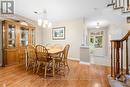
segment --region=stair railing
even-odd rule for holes
[[[128,63],[129,65],[128,60],[128,40],[130,35],[130,31],[120,40],[111,40],[111,77],[113,77],[115,79],[120,76],[121,77],[122,76],[126,76],[124,75],[129,74],[129,68]],[[126,49],[124,51],[124,44],[125,46]],[[126,67],[124,70],[124,65]],[[120,81],[123,81],[123,77],[122,80]],[[126,55],[125,57],[123,56]],[[124,52],[125,51],[127,52]],[[124,63],[125,62],[127,63]]]

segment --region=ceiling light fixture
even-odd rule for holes
[[[100,28],[100,24],[101,23],[97,22],[96,27],[98,30]]]
[[[47,11],[46,10],[42,10],[44,11],[40,13],[41,12],[33,12],[38,15],[38,25],[43,27],[44,28],[49,28],[53,25],[52,24],[48,19],[47,15]]]

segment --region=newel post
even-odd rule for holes
[[[113,77],[113,51],[112,44],[112,40],[111,42],[111,77]]]

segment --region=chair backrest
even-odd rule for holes
[[[70,46],[71,45],[67,44],[64,49],[63,51],[64,53],[64,59],[67,59],[68,55],[68,53]]]
[[[47,60],[48,54],[48,50],[46,49],[47,48],[41,45],[37,45],[35,51],[36,49],[36,55],[38,60],[45,61]]]
[[[27,55],[28,59],[32,60],[36,60],[37,59],[35,49],[33,46],[29,45],[27,47]]]

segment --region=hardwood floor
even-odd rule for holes
[[[83,65],[78,63],[80,62],[74,61],[69,61],[70,71],[71,72],[66,73],[66,75],[65,76],[61,75],[57,75],[54,77],[47,77],[47,79],[44,79],[42,75],[33,74],[30,70],[30,72],[25,71],[25,69],[24,65],[16,65],[3,68],[0,68],[0,87],[110,87],[108,82],[107,80],[107,76],[110,72],[110,67],[101,66],[97,65]]]

